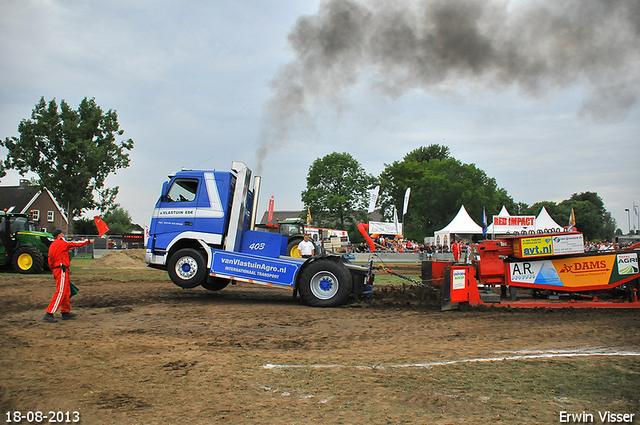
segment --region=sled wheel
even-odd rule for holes
[[[224,289],[231,281],[228,279],[216,277],[210,277],[201,284],[202,287],[208,290],[214,291],[218,291]]]
[[[202,253],[194,249],[188,248],[180,250],[170,257],[168,264],[168,273],[173,283],[182,288],[193,288],[198,286],[205,282],[207,278],[206,262]]]
[[[313,261],[303,270],[300,277],[299,292],[304,303],[310,306],[327,307],[334,307],[343,304],[352,292],[352,279],[350,273],[341,263],[325,258]]]
[[[39,273],[43,270],[44,262],[43,255],[37,250],[28,246],[24,246],[18,248],[14,253],[12,260],[13,268],[18,272],[24,274],[35,274]]]

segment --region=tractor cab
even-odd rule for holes
[[[277,224],[268,224],[256,225],[256,230],[260,230],[269,232],[278,233],[288,238],[288,242],[286,252],[287,256],[299,258],[301,255],[297,245],[303,240],[305,233],[305,223],[300,219],[293,219],[289,218],[287,219],[277,221]],[[315,242],[312,241],[315,247]]]
[[[0,266],[5,266],[11,264],[17,272],[31,274],[40,272],[44,269],[48,255],[48,248],[51,243],[52,238],[51,234],[37,231],[34,223],[30,220],[31,216],[24,214],[3,212],[0,212]]]
[[[303,223],[299,221],[287,220],[283,220],[285,221],[279,222],[279,233],[287,237],[297,236],[304,235],[304,231],[305,227]]]

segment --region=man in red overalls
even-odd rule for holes
[[[452,254],[453,252],[454,260],[457,262],[460,258],[461,248],[460,244],[460,240],[456,240],[452,245],[451,248]]]
[[[57,288],[43,318],[47,322],[54,323],[58,320],[53,315],[60,308],[63,320],[72,319],[78,315],[70,312],[70,289],[69,270],[70,266],[69,249],[75,247],[83,246],[93,242],[93,240],[87,240],[67,242],[64,238],[63,230],[57,229],[51,232],[55,239],[49,247],[48,262],[57,284]]]

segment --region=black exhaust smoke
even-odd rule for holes
[[[637,103],[640,90],[640,0],[491,1],[479,0],[370,1],[330,0],[322,3],[316,15],[299,17],[288,39],[297,59],[282,68],[272,81],[273,97],[265,107],[263,129],[260,139],[258,157],[261,162],[270,148],[286,142],[288,128],[309,113],[309,106],[324,102],[338,102],[357,84],[363,82],[386,96],[397,98],[415,89],[432,92],[445,89],[451,90],[462,84],[499,91],[516,88],[527,96],[543,96],[551,91],[579,85],[586,88],[587,93],[577,114],[579,118],[600,121],[616,121],[625,117],[629,109]]]

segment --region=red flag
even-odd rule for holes
[[[274,199],[273,194],[270,200],[269,199],[268,210],[268,217],[267,222],[271,222],[273,220],[274,208]]]
[[[99,237],[101,237],[106,233],[110,230],[109,229],[107,225],[99,216],[95,216],[94,219],[96,225],[99,233]]]

